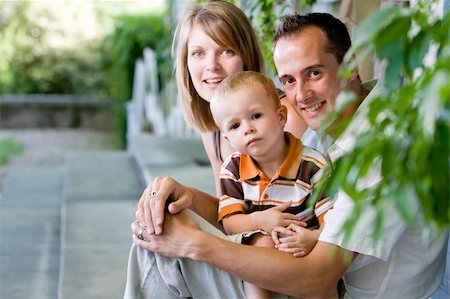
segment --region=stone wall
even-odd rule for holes
[[[112,113],[113,103],[108,99],[89,96],[69,95],[0,95],[0,128],[91,128],[95,129],[108,130],[114,128],[114,121]]]

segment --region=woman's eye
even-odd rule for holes
[[[195,51],[191,53],[191,56],[196,57],[200,57],[202,54],[202,52],[200,51]]]
[[[234,51],[230,49],[226,49],[221,52],[225,55],[230,56],[230,55],[234,55]]]
[[[257,119],[261,118],[262,114],[263,113],[256,113],[252,115],[252,119]]]

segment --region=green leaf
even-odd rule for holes
[[[440,96],[440,90],[444,88],[448,85],[449,79],[449,74],[443,71],[439,71],[433,76],[431,81],[426,88],[422,95],[420,95],[424,97],[421,102],[423,104],[419,107],[420,115],[423,121],[423,129],[425,134],[430,135],[434,134],[436,120],[439,116],[441,99]]]
[[[399,13],[398,8],[392,6],[387,8],[380,10],[374,13],[365,19],[358,27],[355,34],[355,40],[354,44],[357,48],[361,44],[370,42],[379,32],[383,31],[384,27],[388,25]]]
[[[423,65],[423,59],[429,48],[430,40],[431,42],[432,37],[431,33],[427,31],[420,31],[412,40],[410,44],[408,45],[406,53],[406,60],[410,71],[413,71],[414,69]]]

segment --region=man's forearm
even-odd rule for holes
[[[197,245],[190,248],[196,248],[187,255],[192,259],[207,263],[239,277],[246,281],[265,289],[298,297],[331,297],[335,295],[337,282],[348,266],[349,260],[345,263],[343,250],[336,246],[325,243],[319,241],[314,250],[305,258],[295,258],[290,254],[283,253],[273,249],[231,243],[199,231],[191,240]]]

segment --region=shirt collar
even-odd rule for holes
[[[288,141],[289,147],[288,153],[286,157],[274,178],[282,177],[289,178],[295,178],[297,174],[302,158],[303,146],[299,139],[287,132],[285,132],[285,139]],[[241,180],[248,180],[257,177],[264,177],[264,174],[259,168],[251,157],[250,155],[241,154],[240,159],[240,176]]]

